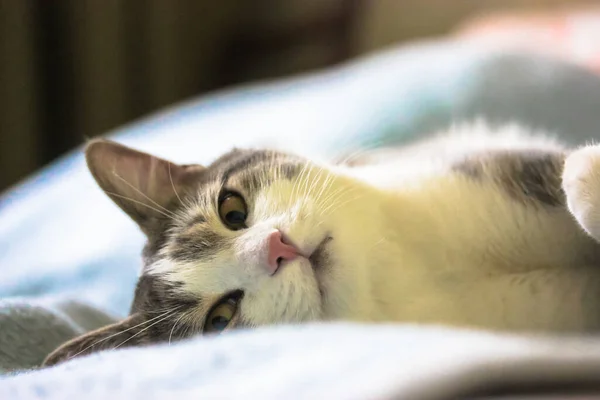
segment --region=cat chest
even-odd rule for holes
[[[522,330],[537,330],[558,332],[567,331],[580,331],[592,329],[600,329],[600,269],[592,268],[553,269],[549,268],[525,272],[480,276],[455,276],[448,282],[438,281],[439,294],[432,294],[432,299],[436,299],[441,303],[432,305],[433,314],[439,312],[438,317],[444,322],[457,325],[464,325],[495,329]]]
[[[386,315],[398,321],[405,322],[427,323],[476,328],[517,331],[578,332],[593,330],[600,330],[600,268],[575,268],[567,269],[548,268],[524,272],[488,274],[473,274],[457,271],[450,274],[431,276],[402,284],[402,290],[392,290],[392,283],[387,287],[390,291],[382,311]]]

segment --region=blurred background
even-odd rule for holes
[[[492,46],[508,42],[545,49],[594,69],[599,67],[600,20],[596,8],[598,1],[558,0],[226,0],[219,1],[126,0],[0,0],[0,190],[8,187],[85,140],[177,102],[211,91],[242,83],[296,74],[332,65],[392,45],[451,35],[477,40],[487,40]]]

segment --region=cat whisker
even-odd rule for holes
[[[325,216],[329,215],[332,210],[338,207],[335,207],[335,203],[331,203],[324,207],[320,210],[319,215],[320,218],[324,218]]]
[[[333,178],[333,176],[330,172],[326,177],[325,180],[321,186],[320,190],[315,197],[315,203],[319,203],[326,190],[331,186]]]
[[[327,206],[332,203],[335,203],[335,201],[345,194],[351,192],[352,188],[346,186],[342,186],[328,194],[323,200],[322,202],[323,206],[322,209],[323,209]],[[320,214],[323,215],[323,212]]]
[[[174,193],[182,206],[183,204],[183,202],[176,189],[172,178],[171,169],[171,162],[167,163],[168,167],[168,173],[170,182]]]
[[[378,241],[373,244],[369,249],[370,252],[378,246],[387,241],[388,240],[384,237],[381,237]]]
[[[294,189],[293,196],[294,196],[298,195],[298,191],[300,187],[304,182],[305,175],[306,175],[309,169],[309,162],[307,161],[303,163],[303,167],[300,173],[297,178]]]
[[[191,329],[192,329],[192,325],[190,324],[188,324],[188,325],[183,332],[181,336],[183,337],[187,337]],[[200,326],[194,325],[194,328],[198,330],[202,327]]]
[[[277,158],[277,156],[275,152],[273,152],[271,158],[271,162],[270,166],[272,167],[269,169],[275,171],[275,176],[276,180],[280,180],[281,178],[282,172],[280,164],[276,162]]]
[[[305,162],[301,171],[298,175],[294,184],[290,197],[290,203],[287,207],[291,207],[296,198],[297,197],[299,188],[303,180],[304,175],[308,169],[309,163]]]
[[[351,162],[352,160],[365,153],[366,149],[358,149],[349,153],[337,163],[340,165],[345,165]]]
[[[345,189],[343,188],[338,188],[327,195],[327,197],[322,201],[319,214],[320,216],[324,216],[327,208],[334,203],[335,203],[335,199],[339,197],[338,195],[339,195],[345,191]]]
[[[344,198],[344,197],[349,198],[352,194],[353,196],[356,192],[360,192],[360,188],[352,187],[350,188],[345,188],[345,190],[343,190],[339,191],[335,197],[332,197],[329,203],[334,205],[339,204],[340,204],[340,200]],[[353,197],[356,198],[363,197],[365,193],[363,193],[358,196]]]
[[[123,178],[114,171],[113,170],[113,174],[120,180],[127,185],[132,189],[149,201],[154,205],[159,208],[168,213],[172,213],[169,210],[162,206],[145,194],[140,190]]]
[[[182,307],[182,305],[178,306],[177,306],[169,308],[162,308],[149,310],[145,310],[145,313],[150,314],[163,314],[168,312],[175,311]]]
[[[69,357],[69,359],[74,358],[90,349],[99,344],[103,342],[121,334],[149,323],[161,317],[177,310],[180,306],[172,310],[170,310],[156,317],[138,324],[129,328],[123,330],[115,333],[95,342],[92,344],[86,347],[77,353]]]
[[[308,162],[304,164],[304,168],[302,171],[302,173],[298,179],[298,188],[297,186],[298,192],[294,194],[296,195],[294,196],[300,196],[304,187],[306,183],[306,179],[308,175]]]
[[[174,322],[174,323],[169,336],[168,343],[170,346],[172,338],[175,329],[180,320],[181,320],[188,314],[184,313]]]
[[[364,195],[355,196],[347,199],[339,204],[338,200],[342,198],[342,196],[346,196],[355,192],[356,192],[356,188],[352,188],[345,191],[341,191],[335,198],[331,200],[329,204],[321,211],[322,217],[328,213],[332,213],[337,210],[341,207],[347,204],[351,201],[354,201],[364,196]]]
[[[328,173],[325,169],[320,169],[318,174],[309,190],[309,194],[307,194],[304,198],[307,203],[310,200],[314,204],[319,204],[319,203],[327,188],[331,185],[332,179],[332,175]],[[313,199],[313,193],[319,185],[321,187],[316,194]],[[311,215],[312,213],[307,214]],[[325,177],[325,179],[322,178]]]
[[[133,335],[129,338],[125,340],[118,345],[113,348],[113,350],[118,348],[127,342],[136,337],[153,326],[169,318],[174,314],[176,310],[173,311],[166,316],[151,324],[142,329],[135,334]]]
[[[304,168],[305,167],[303,167],[300,172],[295,178],[295,181],[292,187],[290,197],[291,201],[290,200],[290,205],[291,207],[291,202],[294,199],[296,188],[297,185],[299,180],[299,176],[301,175]]]
[[[337,163],[339,165],[349,164],[354,160],[361,156],[365,155],[371,152],[378,150],[384,143],[384,141],[380,139],[380,140],[371,141],[368,147],[362,146],[353,151],[349,151],[345,157],[340,159]],[[341,154],[346,150],[343,150],[339,152]],[[347,147],[350,148],[350,146]]]
[[[350,189],[352,187],[346,184],[342,184],[344,185],[340,185],[336,190],[334,190],[326,195],[322,200],[323,203],[327,203],[332,198],[336,196],[339,192]]]
[[[334,204],[334,205],[338,206],[332,209],[328,210],[329,213],[333,213],[339,209],[340,208],[353,201],[355,201],[365,196],[362,195],[361,195],[350,198],[341,203],[337,204]]]
[[[316,178],[314,179],[313,183],[309,189],[309,193],[311,197],[318,186],[321,185],[321,189],[322,187],[322,182],[323,178],[325,175],[325,169],[321,168],[320,168]]]
[[[304,202],[304,204],[308,203],[311,197],[312,191],[314,187],[314,186],[318,181],[320,174],[320,173],[313,177],[312,181],[309,179],[310,175],[307,175],[306,180],[305,178],[305,183],[303,186],[304,190],[303,188],[302,198]]]
[[[309,193],[309,189],[313,181],[311,181],[311,171],[309,170],[306,175],[305,174],[304,181],[302,187],[302,194],[305,199],[307,198]]]
[[[173,213],[167,210],[167,212],[161,210],[155,207],[149,205],[141,201],[136,200],[129,197],[118,194],[113,192],[105,191],[108,195],[123,199],[146,207],[157,212],[158,213],[168,218],[172,219],[176,217],[177,216]]]

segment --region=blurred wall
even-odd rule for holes
[[[244,0],[201,1],[191,0],[38,0],[0,0],[0,163],[0,190],[88,138],[172,103],[207,91],[249,80],[281,75],[332,64],[350,57],[350,30],[357,15],[357,0],[296,1]]]
[[[357,37],[357,47],[360,52],[370,51],[402,41],[423,37],[441,35],[449,32],[468,18],[478,15],[507,11],[528,13],[526,12],[551,11],[579,7],[587,5],[598,5],[600,0],[372,0],[360,18],[360,27]]]
[[[0,0],[0,189],[5,188],[86,139],[104,132],[174,102],[215,89],[246,81],[286,75],[334,64],[352,57],[390,44],[421,37],[440,35],[450,31],[459,23],[475,13],[497,9],[553,7],[571,5],[581,1],[533,0],[225,0],[218,1],[180,0]]]

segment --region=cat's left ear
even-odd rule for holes
[[[101,139],[91,141],[87,146],[85,152],[87,164],[90,171],[98,184],[109,197],[139,225],[146,234],[152,231],[154,222],[169,217],[173,208],[178,205],[185,194],[197,188],[206,168],[199,165],[179,165],[149,154],[135,150],[111,141]]]
[[[144,320],[141,314],[136,313],[122,321],[87,333],[71,340],[63,344],[47,356],[42,365],[44,367],[52,366],[62,362],[67,361],[75,357],[87,355],[95,352],[117,348],[133,346],[138,346],[147,342]]]

